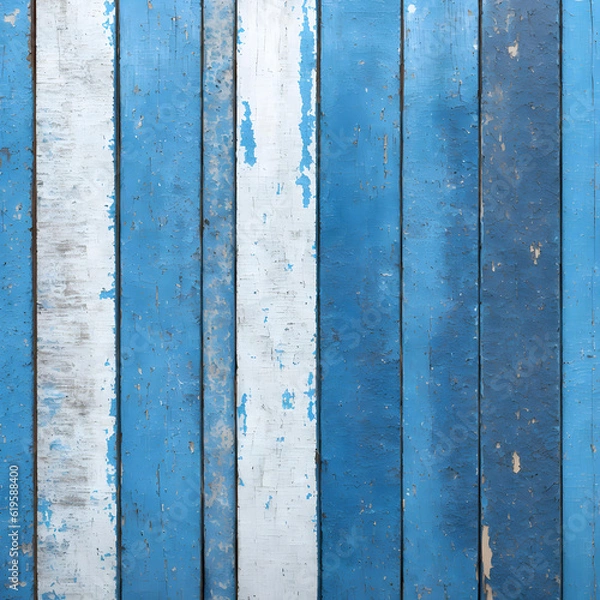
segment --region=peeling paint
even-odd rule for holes
[[[512,459],[513,471],[516,475],[517,474],[521,471],[521,462],[520,457],[516,451],[512,453]]]

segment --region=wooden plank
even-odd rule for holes
[[[561,593],[560,472],[560,179],[559,156],[559,0],[512,0],[501,3],[485,0],[482,6],[482,219],[481,358],[482,380],[481,416],[482,508],[482,593],[489,598],[542,597],[559,598]]]
[[[204,56],[203,93],[203,386],[204,460],[204,597],[216,600],[234,600],[236,596],[236,525],[235,370],[235,160],[234,77],[236,14],[234,0],[205,0],[203,7]]]
[[[2,199],[0,210],[0,300],[1,313],[0,332],[2,347],[0,354],[0,465],[2,471],[0,477],[0,563],[4,598],[34,598],[34,568],[33,560],[34,510],[33,415],[34,406],[33,333],[32,204],[33,166],[33,124],[34,120],[32,58],[30,54],[31,14],[28,0],[16,0],[0,12],[0,46],[2,50],[2,67],[0,71],[0,192]]]
[[[316,12],[313,0],[291,0],[285,3],[238,0],[237,95],[238,158],[237,175],[237,230],[238,484],[238,575],[240,599],[317,598],[316,421],[316,271],[315,128]]]
[[[37,267],[38,337],[37,476],[38,506],[37,569],[39,598],[114,598],[117,592],[116,520],[115,351],[115,247],[114,76],[115,41],[113,3],[102,0],[90,0],[84,5],[74,0],[38,0],[36,26],[37,207]]]
[[[563,407],[563,519],[564,600],[597,598],[600,573],[595,549],[600,547],[600,534],[598,524],[598,508],[600,497],[596,483],[600,475],[600,465],[596,453],[600,437],[598,404],[600,372],[596,350],[597,338],[596,315],[599,309],[600,283],[597,273],[600,265],[597,250],[598,225],[596,211],[597,191],[597,166],[600,161],[600,141],[597,130],[600,113],[596,100],[600,83],[600,65],[599,42],[600,5],[566,0],[563,4],[563,212],[563,350],[564,372]]]
[[[478,474],[478,368],[479,191],[478,4],[475,0],[435,0],[404,5],[404,58],[405,72],[403,126],[403,480],[404,521],[403,530],[404,594],[408,597],[478,598],[479,491]]]
[[[320,229],[319,262],[321,390],[320,428],[321,474],[322,592],[324,597],[371,598],[399,597],[401,588],[400,367],[400,76],[401,4],[390,0],[323,0],[321,20]]]
[[[142,3],[122,2],[120,6],[121,212],[121,353],[122,507],[123,597],[128,598],[199,598],[201,594],[201,469],[200,350],[201,346],[200,269],[201,94],[201,0],[154,0]]]

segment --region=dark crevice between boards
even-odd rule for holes
[[[234,149],[233,171],[232,226],[233,262],[232,284],[233,288],[233,302],[234,324],[237,323],[237,161],[236,156],[238,140],[237,126],[238,68],[237,59],[238,19],[239,11],[238,0],[233,0],[233,6],[234,18],[231,31],[233,52],[232,61],[232,96],[233,100],[232,113],[233,130],[232,135],[232,142]],[[233,326],[233,364],[234,370],[233,375],[233,392],[234,452],[235,473],[234,478],[234,497],[236,518],[234,524],[233,552],[234,556],[234,574],[236,595],[239,596],[238,572],[239,568],[239,554],[237,528],[238,486],[238,462],[237,458],[238,438],[238,415],[237,411],[238,383],[237,374],[238,370],[237,357],[237,327]]]
[[[562,537],[564,532],[563,493],[564,486],[563,469],[563,387],[564,378],[563,341],[563,291],[564,287],[563,258],[563,148],[562,140],[563,136],[563,64],[562,59],[563,37],[563,1],[559,2],[558,31],[559,38],[558,42],[559,54],[557,58],[559,71],[558,78],[559,86],[558,109],[558,155],[559,177],[559,196],[558,200],[559,208],[559,237],[558,241],[559,271],[559,285],[558,289],[559,301],[559,329],[558,336],[559,384],[558,388],[559,400],[559,434],[558,438],[559,450],[559,483],[560,487],[559,516],[560,543],[559,572],[561,599],[564,588],[564,545]]]
[[[117,598],[122,599],[122,522],[121,499],[121,475],[122,471],[121,450],[122,435],[121,424],[121,400],[122,396],[121,379],[121,286],[122,279],[121,264],[121,181],[120,173],[121,159],[121,117],[120,102],[121,96],[120,73],[120,0],[115,0],[114,42],[115,46],[114,61],[114,131],[115,147],[114,151],[115,169],[115,213],[115,304],[115,375],[116,413],[115,417],[116,453],[116,508],[117,518],[116,531],[117,555],[116,559],[117,579]]]
[[[200,108],[200,147],[199,151],[200,159],[200,194],[198,199],[199,205],[199,251],[200,257],[198,266],[199,270],[200,316],[199,322],[200,356],[199,389],[200,416],[199,420],[200,462],[199,482],[200,486],[199,495],[199,524],[200,538],[199,542],[200,550],[199,555],[200,567],[199,597],[203,600],[206,579],[204,554],[205,542],[204,518],[205,506],[205,486],[204,479],[205,475],[204,420],[204,374],[205,370],[204,349],[204,279],[203,274],[204,254],[203,250],[204,230],[204,175],[205,171],[204,150],[204,77],[205,67],[204,12],[205,2],[201,0],[199,4],[200,41],[201,45],[200,58],[200,82],[201,88],[199,96]]]
[[[317,291],[315,302],[316,310],[316,379],[315,383],[317,403],[316,446],[315,462],[317,489],[317,552],[318,576],[317,588],[318,598],[322,598],[323,592],[323,577],[322,526],[321,477],[322,473],[321,464],[321,396],[322,380],[321,357],[321,310],[320,295]],[[316,204],[315,251],[316,257],[320,256],[320,197],[321,147],[321,90],[322,86],[321,77],[321,59],[322,55],[321,40],[322,14],[322,0],[316,0],[316,101],[315,142],[316,162],[315,176]],[[316,260],[316,286],[318,291],[320,279],[320,261]]]
[[[479,209],[478,230],[478,265],[477,269],[478,275],[477,327],[478,343],[478,386],[477,401],[478,473],[478,543],[476,575],[478,580],[480,597],[484,597],[485,586],[483,566],[482,539],[482,476],[481,425],[482,373],[482,338],[481,334],[482,280],[483,212],[484,214],[483,181],[483,157],[482,153],[483,145],[482,110],[482,45],[483,39],[482,30],[483,0],[478,1],[478,45],[477,52],[478,74],[478,184]]]
[[[399,567],[400,581],[400,596],[404,595],[404,505],[403,501],[404,497],[403,485],[404,477],[403,467],[404,463],[404,437],[403,416],[404,380],[403,307],[403,267],[404,263],[403,248],[403,227],[404,223],[403,216],[403,182],[405,126],[404,119],[405,93],[405,32],[404,4],[402,0],[400,14],[400,37],[399,60],[400,69],[399,76],[399,111],[400,119],[399,126],[400,130],[399,143],[399,186],[400,194],[399,201],[400,205],[399,216],[399,268],[400,272],[399,283],[399,313],[398,317],[399,335],[399,385],[400,395],[399,399],[400,409],[400,438],[399,442],[400,456],[400,493],[399,497],[400,525]]]
[[[33,368],[32,395],[32,440],[33,512],[33,538],[32,549],[34,570],[33,575],[33,596],[38,598],[38,581],[37,572],[38,554],[37,550],[38,528],[37,520],[38,506],[38,487],[37,482],[38,472],[37,468],[38,460],[37,431],[38,415],[38,397],[37,390],[38,370],[37,333],[38,329],[37,310],[38,303],[37,274],[37,158],[36,91],[37,73],[36,50],[37,41],[36,30],[36,23],[37,13],[35,0],[31,0],[29,5],[31,26],[29,40],[29,56],[31,73],[32,93],[32,133],[33,137],[32,158],[31,215],[32,220],[31,237],[32,315],[32,364]]]

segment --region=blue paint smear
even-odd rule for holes
[[[240,144],[245,149],[244,160],[247,165],[254,166],[256,163],[256,158],[255,153],[256,145],[251,118],[251,110],[248,101],[243,101],[244,109],[244,117],[241,124],[241,139]]]
[[[49,592],[45,593],[41,596],[42,600],[66,600],[66,596],[64,595],[59,595],[55,593],[57,592]]]
[[[303,174],[297,178],[295,183],[303,188],[303,204],[304,208],[309,208],[311,198],[310,181],[309,177],[305,174]]]
[[[295,396],[292,392],[291,394],[286,388],[286,390],[282,395],[282,405],[283,409],[287,410],[291,410],[295,408],[295,405],[294,400]]]
[[[270,505],[273,498],[270,494],[268,501],[265,504],[265,509],[268,510],[270,509]]]
[[[313,80],[312,75],[316,67],[315,50],[315,37],[309,22],[306,0],[303,4],[303,28],[300,34],[300,48],[301,56],[299,72],[299,85],[302,105],[301,114],[301,121],[299,125],[302,141],[302,154],[299,169],[301,175],[297,178],[295,183],[303,188],[303,207],[308,209],[311,199],[310,180],[305,171],[310,169],[314,161],[310,153],[310,146],[312,142],[315,129],[315,117],[312,113]]]
[[[300,35],[301,40],[300,45],[301,58],[299,75],[300,75],[299,85],[302,103],[302,116],[300,126],[300,130],[303,142],[302,157],[300,164],[300,171],[304,172],[305,169],[309,169],[313,163],[313,159],[310,153],[309,148],[312,142],[315,128],[315,117],[312,113],[312,95],[313,81],[312,77],[315,67],[315,39],[314,32],[311,30],[308,15],[307,2],[305,0],[303,4],[303,28]]]
[[[307,381],[308,389],[304,394],[309,398],[308,411],[308,418],[311,422],[316,419],[315,406],[315,400],[314,400],[316,392],[314,385],[314,377],[313,373],[310,373]]]
[[[237,44],[239,47],[242,43],[242,41],[240,35],[245,32],[245,30],[242,26],[242,17],[238,15],[238,19],[237,40]]]
[[[115,289],[113,288],[109,290],[102,290],[99,296],[100,299],[115,299]]]
[[[240,427],[243,434],[246,435],[247,433],[247,423],[246,425],[247,418],[246,405],[248,398],[246,394],[242,394],[241,403],[237,410],[238,418],[243,421],[240,422]]]
[[[51,502],[44,498],[40,498],[38,501],[38,514],[39,512],[41,522],[49,529],[51,528],[51,521],[53,513],[51,509]]]

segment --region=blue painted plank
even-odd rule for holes
[[[203,7],[204,22],[203,129],[203,357],[204,489],[204,596],[216,600],[234,600],[236,596],[236,517],[235,382],[235,154],[234,88],[235,32],[236,25],[235,2],[231,0],[205,0]]]
[[[320,406],[322,596],[326,598],[397,597],[400,592],[401,503],[400,456],[400,156],[400,3],[386,0],[323,0],[321,17],[320,228],[319,263],[321,389]]]
[[[0,558],[3,598],[33,598],[33,536],[34,532],[33,421],[33,322],[32,217],[33,151],[33,85],[30,50],[31,13],[28,0],[17,0],[0,12],[0,45],[2,52],[0,75],[0,193],[3,201],[0,210],[0,304],[2,316],[0,323],[0,393],[1,401],[0,420]]]
[[[477,0],[434,0],[405,5],[403,148],[403,339],[403,556],[405,597],[478,598],[479,491],[478,472],[478,371],[479,178],[478,9]]]
[[[560,470],[560,180],[559,157],[559,0],[512,0],[501,3],[485,0],[482,6],[482,158],[481,351],[482,575],[482,593],[499,598],[534,597],[559,598],[561,593]]]
[[[563,4],[563,276],[563,350],[564,372],[563,409],[563,512],[564,600],[592,599],[597,597],[600,574],[596,551],[600,544],[600,532],[598,520],[600,464],[597,455],[600,439],[599,420],[600,371],[596,349],[598,333],[596,323],[600,294],[598,243],[599,226],[596,212],[598,164],[600,160],[600,138],[597,130],[600,114],[596,99],[600,89],[600,57],[599,42],[600,4],[566,0]]]
[[[121,485],[123,598],[182,598],[188,600],[201,597],[201,448],[200,373],[201,325],[200,293],[201,69],[201,0],[156,0],[120,3],[121,161],[121,382],[122,480]]]

